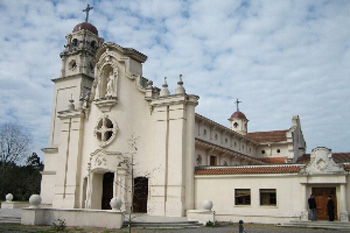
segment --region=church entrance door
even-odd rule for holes
[[[134,179],[134,188],[133,207],[133,211],[139,213],[147,213],[147,209],[148,189],[148,178],[144,177],[138,177]]]
[[[316,215],[318,220],[328,220],[328,214],[327,210],[328,196],[332,196],[333,202],[334,200],[335,210],[335,220],[337,220],[337,205],[336,192],[336,188],[334,187],[330,187],[328,188],[312,188],[312,193],[314,194],[317,206]]]
[[[113,197],[113,189],[114,173],[108,172],[103,175],[103,184],[102,203],[102,209],[111,209],[110,202]]]

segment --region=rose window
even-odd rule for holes
[[[117,126],[115,122],[114,122],[105,115],[99,120],[97,125],[94,130],[94,134],[99,142],[101,147],[104,147],[111,143],[113,139],[114,139],[117,132]]]

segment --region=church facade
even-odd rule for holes
[[[135,49],[126,48],[114,43],[105,43],[103,38],[99,37],[97,27],[87,22],[83,22],[75,26],[72,32],[66,36],[67,43],[60,55],[62,62],[60,77],[51,80],[55,83],[49,147],[44,149],[45,155],[45,166],[42,175],[41,195],[43,204],[57,208],[110,209],[109,201],[114,197],[120,198],[123,202],[122,210],[138,212],[161,216],[185,216],[188,210],[201,209],[202,201],[209,200],[213,201],[218,220],[231,220],[244,219],[255,222],[283,222],[298,219],[307,219],[307,197],[312,192],[319,193],[320,201],[323,196],[330,193],[338,200],[337,218],[347,222],[350,203],[346,198],[350,192],[349,177],[350,163],[350,154],[344,154],[342,161],[334,162],[330,149],[318,148],[305,160],[306,143],[303,136],[299,116],[292,117],[292,126],[285,130],[262,132],[248,132],[248,119],[238,108],[229,119],[229,127],[223,126],[197,113],[195,109],[199,102],[198,95],[187,94],[180,74],[174,94],[169,91],[166,78],[161,88],[154,86],[152,81],[143,77],[141,68],[148,57]]]

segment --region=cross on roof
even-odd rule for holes
[[[87,7],[82,11],[87,13],[86,14],[85,22],[88,22],[89,12],[92,8],[93,9],[94,8],[89,6],[91,5],[87,4]]]
[[[235,102],[235,103],[237,106],[237,112],[239,112],[239,103],[243,102],[241,100],[240,102],[237,98]]]

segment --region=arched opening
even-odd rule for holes
[[[148,178],[144,177],[138,177],[134,179],[134,187],[133,206],[133,212],[140,213],[147,213],[147,209],[148,189]]]
[[[74,47],[78,46],[78,41],[75,37],[72,42],[73,46]]]
[[[107,65],[103,70],[99,86],[99,92],[100,98],[104,98],[106,95],[107,91],[107,86],[108,80],[110,75],[113,74],[113,68],[109,65]]]

